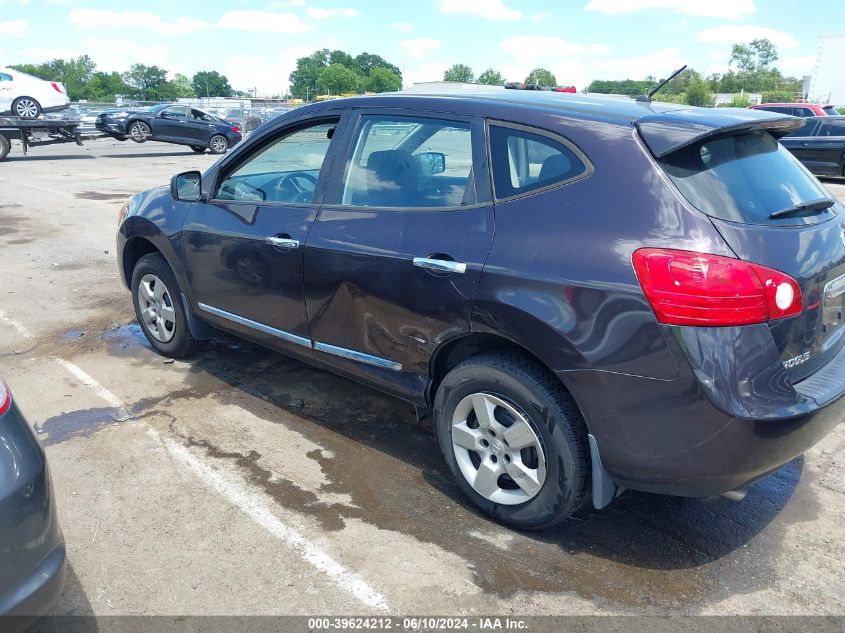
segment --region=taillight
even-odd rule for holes
[[[675,325],[710,326],[731,326],[753,324],[799,315],[803,310],[803,300],[799,284],[787,274],[762,266],[727,257],[681,250],[643,248],[633,253],[633,264],[638,280],[660,323]]]
[[[9,408],[11,404],[11,394],[8,387],[5,383],[1,377],[0,380],[0,415],[3,415]]]
[[[232,132],[239,133],[241,132],[241,128],[236,126],[233,126],[230,128]]]
[[[52,87],[58,92],[62,94],[65,94],[64,90],[62,89],[61,85],[56,82],[51,82]]]

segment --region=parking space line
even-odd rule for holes
[[[23,337],[28,339],[32,338],[32,336],[28,329],[22,324],[8,316],[4,312],[0,310],[0,322],[6,323],[8,325],[18,332],[19,335]]]
[[[341,588],[369,607],[384,611],[388,611],[388,604],[383,596],[359,577],[341,565],[295,530],[281,522],[269,509],[263,499],[236,480],[225,475],[219,470],[213,469],[193,454],[182,444],[161,436],[154,429],[149,429],[150,433],[158,438],[173,457],[191,469],[207,484],[227,499],[255,522],[301,555],[303,559],[319,571],[325,574]]]
[[[285,524],[274,515],[263,498],[235,479],[211,467],[181,444],[160,434],[153,428],[145,425],[148,433],[157,439],[174,459],[194,472],[200,479],[260,526],[287,545],[318,571],[329,577],[337,586],[350,594],[364,605],[380,611],[387,611],[389,607],[384,596],[377,591],[357,575],[344,567],[294,529]],[[111,406],[122,409],[125,405],[118,397],[75,364],[62,358],[54,358],[57,362]]]
[[[102,206],[115,207],[115,201],[105,202],[107,201],[89,200],[81,200],[74,195],[65,191],[61,191],[28,183],[17,181],[13,182],[5,179],[0,179],[0,183],[8,183],[10,186],[13,185],[17,187],[24,187],[38,191],[50,193],[62,197],[71,199],[77,202],[83,202],[86,204],[94,204]]]

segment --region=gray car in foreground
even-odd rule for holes
[[[0,616],[25,616],[9,620],[0,619],[0,630],[6,630],[7,624],[17,629],[26,624],[26,616],[34,617],[43,613],[62,590],[65,577],[65,542],[58,522],[52,484],[44,452],[27,423],[18,410],[5,383],[0,378]]]

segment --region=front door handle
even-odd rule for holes
[[[297,240],[289,238],[291,237],[272,236],[265,237],[265,242],[273,246],[288,249],[298,249],[301,243]]]
[[[446,273],[453,273],[462,274],[466,272],[466,264],[461,262],[457,262],[449,260],[428,258],[422,258],[418,257],[413,259],[414,266],[437,272]]]

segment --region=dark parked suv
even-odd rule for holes
[[[218,329],[238,335],[394,394],[433,413],[440,447],[460,487],[476,505],[503,522],[528,529],[550,526],[575,512],[589,499],[602,508],[622,488],[694,496],[742,492],[748,484],[799,455],[839,423],[845,409],[845,247],[842,209],[776,140],[802,120],[754,110],[715,110],[529,91],[458,95],[384,95],[333,101],[295,110],[260,127],[249,140],[204,173],[184,172],[166,187],[133,196],[120,212],[117,260],[146,337],[161,355],[188,356]]]

